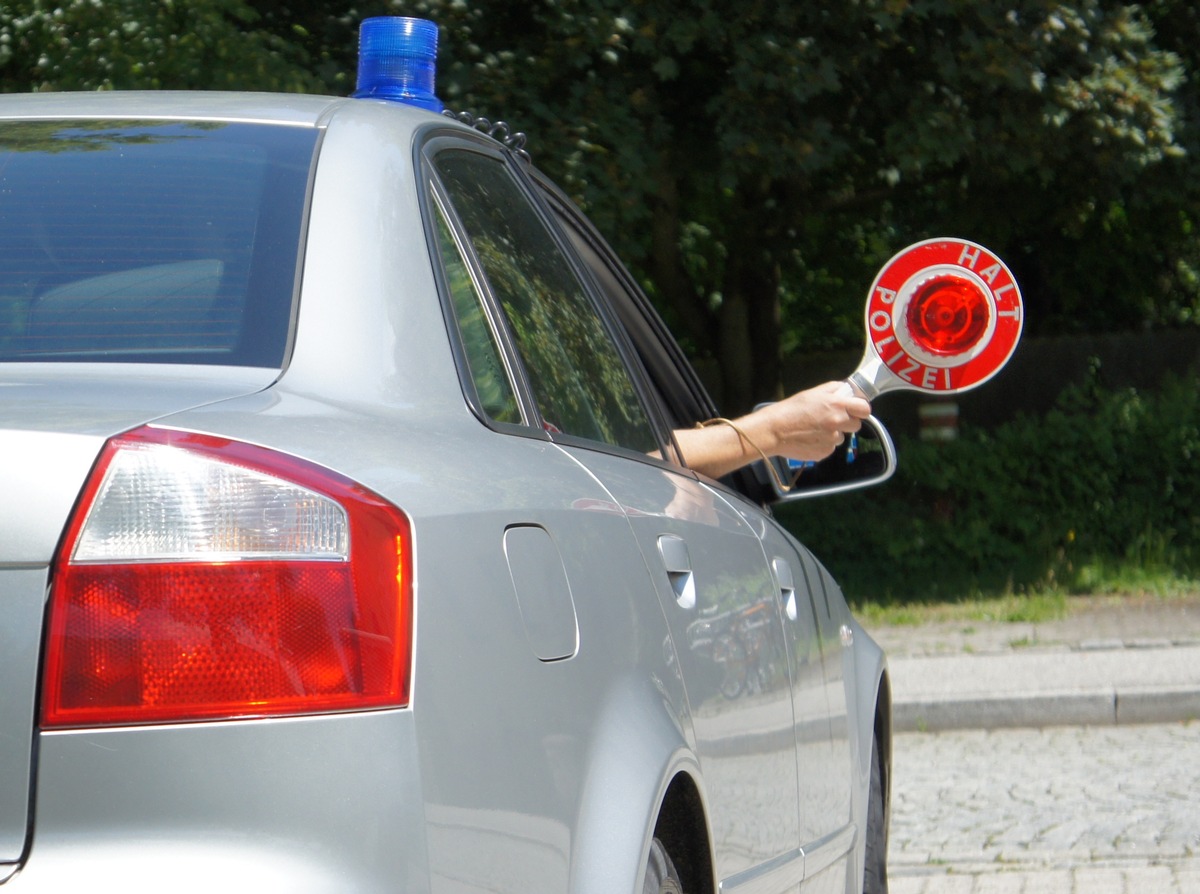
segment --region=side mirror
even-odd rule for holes
[[[752,465],[753,473],[766,490],[774,494],[773,502],[778,503],[842,492],[876,485],[890,478],[896,470],[896,452],[891,436],[879,420],[872,416],[867,418],[854,439],[818,463],[801,463],[780,457],[770,457],[771,470],[762,459]]]

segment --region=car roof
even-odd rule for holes
[[[0,119],[105,119],[213,120],[257,122],[302,126],[318,126],[339,107],[350,103],[379,105],[388,108],[391,115],[411,116],[413,124],[428,123],[434,113],[398,103],[379,100],[357,100],[344,97],[296,94],[207,91],[97,91],[93,92],[52,92],[0,95]]]

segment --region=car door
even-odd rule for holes
[[[454,206],[489,205],[495,183],[473,177],[468,164],[462,189],[452,197],[427,170],[426,229],[466,400],[479,420],[477,463],[462,466],[455,481],[446,481],[446,511],[415,526],[424,570],[418,569],[420,642],[436,645],[418,649],[414,701],[417,712],[432,890],[505,894],[568,890],[580,863],[596,867],[581,855],[597,810],[585,810],[599,743],[632,729],[656,745],[648,730],[660,717],[612,718],[612,703],[642,697],[617,685],[637,678],[667,716],[682,714],[683,685],[664,671],[667,627],[652,599],[646,606],[647,571],[630,528],[597,478],[553,444],[529,398],[526,377],[508,349],[509,330],[486,299],[489,287]],[[525,259],[498,239],[486,245],[497,280],[518,282]],[[454,182],[453,151],[477,154],[460,137],[430,139],[423,147],[432,157],[446,148],[445,181]],[[593,421],[572,382],[554,381],[570,419]],[[466,486],[470,511],[457,511],[448,501]],[[547,359],[559,360],[558,345],[545,340],[537,345]],[[636,815],[646,805],[617,802],[617,815]],[[482,145],[480,157],[503,165],[501,154]],[[642,827],[613,833],[642,843]]]
[[[800,828],[805,856],[806,891],[844,891],[853,843],[865,830],[856,829],[851,820],[852,761],[847,722],[847,699],[842,664],[846,650],[838,626],[831,623],[824,580],[814,571],[819,567],[811,553],[771,518],[759,514],[763,544],[782,600],[792,662],[798,769],[801,789]]]
[[[554,444],[594,476],[611,497],[611,510],[625,516],[641,550],[644,569],[667,621],[686,695],[689,739],[699,760],[722,888],[737,891],[740,882],[756,882],[756,890],[781,891],[796,887],[804,868],[799,845],[794,725],[787,651],[779,605],[760,541],[740,514],[675,461],[673,443],[612,320],[602,309],[575,258],[541,207],[523,174],[499,155],[449,146],[433,156],[432,163],[463,230],[468,234],[519,376],[531,397],[538,420]]]
[[[724,890],[738,890],[739,883],[755,881],[768,863],[775,868],[765,890],[786,890],[802,878],[803,866],[798,825],[798,785],[788,652],[779,606],[761,547],[751,527],[725,500],[686,472],[644,463],[628,463],[606,452],[568,445],[566,449],[600,479],[626,513],[653,576],[676,649],[690,710],[694,747],[701,764],[711,816],[718,872]]]
[[[813,556],[758,505],[769,493],[748,469],[720,483],[706,483],[713,500],[738,516],[760,542],[770,576],[771,593],[779,609],[791,681],[796,748],[800,842],[804,855],[805,890],[841,890],[840,874],[844,872],[856,830],[850,825],[851,757],[845,732],[846,697],[841,669],[827,671],[828,660],[843,661],[844,647],[835,648],[830,637],[829,603]],[[653,312],[644,309],[645,301],[597,234],[553,192],[548,197],[564,229],[596,285],[619,311],[625,331],[632,335],[658,404],[677,425],[715,415],[690,367]],[[731,692],[738,681],[726,681]],[[694,497],[695,504],[703,504],[704,498]]]

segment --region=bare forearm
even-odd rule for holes
[[[849,433],[857,431],[870,411],[870,404],[845,383],[831,382],[798,393],[734,420],[713,420],[701,427],[676,431],[676,437],[686,462],[692,468],[711,477],[720,477],[764,456],[782,456],[803,461],[818,461],[829,455]]]
[[[675,431],[675,437],[687,466],[713,478],[719,478],[749,463],[761,458],[756,449],[731,426],[719,424]]]

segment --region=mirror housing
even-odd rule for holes
[[[865,419],[857,436],[857,449],[852,451],[845,445],[818,463],[802,464],[780,457],[770,457],[775,474],[771,473],[761,459],[750,467],[765,493],[772,495],[768,502],[780,503],[837,493],[873,486],[887,480],[896,470],[896,452],[891,436],[879,420],[872,416]],[[779,485],[794,482],[788,490]]]

